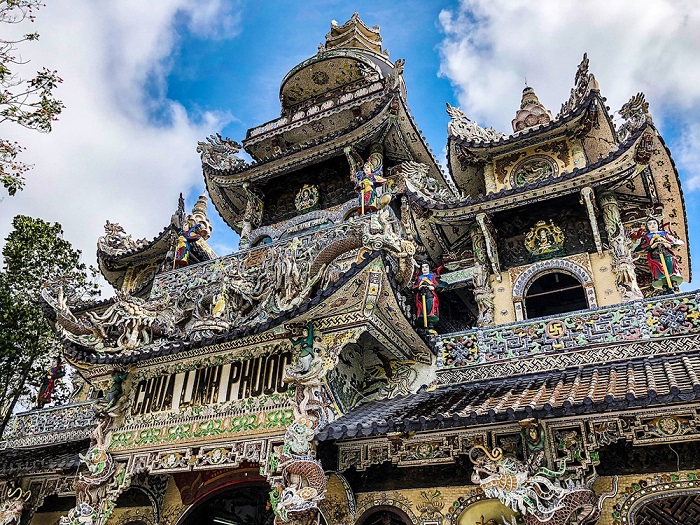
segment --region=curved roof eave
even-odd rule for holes
[[[497,140],[492,141],[470,140],[448,135],[448,140],[447,147],[449,152],[451,143],[455,143],[471,151],[488,150],[517,147],[518,143],[529,141],[544,134],[555,134],[564,126],[570,123],[576,123],[582,117],[595,97],[601,100],[599,90],[594,89],[581,101],[577,108],[559,118],[551,120],[549,123],[526,129]]]
[[[243,182],[252,181],[281,176],[315,162],[321,161],[340,154],[345,146],[355,144],[376,132],[389,121],[389,106],[396,93],[391,91],[370,117],[333,135],[327,136],[317,143],[300,148],[293,152],[255,164],[243,166],[240,170],[216,170],[207,164],[203,165],[203,174],[206,186],[215,208],[224,221],[233,229],[238,231],[236,216],[240,214],[242,210],[232,203],[226,193],[228,191],[236,192],[241,191]]]
[[[423,134],[422,130],[419,129],[415,120],[406,101],[403,97],[400,97],[402,107],[407,116],[408,121],[412,127],[415,134],[420,138],[420,142],[432,163],[436,173],[440,176],[441,180],[446,187],[453,191],[455,190],[456,186],[454,178],[450,172],[446,173],[443,171],[442,167],[435,156],[433,150],[429,145],[426,138]]]
[[[675,162],[665,141],[661,135],[653,124],[648,124],[651,128],[655,130],[658,137],[667,155],[671,162],[672,167],[678,187],[681,201],[681,206],[685,218],[684,223],[686,244],[687,246],[688,254],[690,254],[690,239],[688,225],[688,221],[686,215],[686,208],[683,190],[679,174]],[[692,273],[691,258],[688,256],[687,263],[689,278],[689,283],[692,279]]]
[[[483,210],[481,205],[495,201],[503,200],[503,206],[512,207],[516,198],[530,192],[534,193],[532,198],[538,199],[542,197],[542,190],[560,185],[562,191],[558,193],[571,193],[570,184],[566,188],[562,186],[561,182],[570,182],[615,161],[624,155],[631,152],[639,139],[650,124],[646,124],[616,150],[606,157],[595,162],[583,168],[576,168],[568,173],[564,173],[557,177],[542,180],[519,188],[503,189],[498,192],[480,196],[475,198],[470,197],[453,203],[438,202],[413,192],[407,191],[409,198],[421,207],[439,213],[447,218],[447,212],[462,211],[459,215],[460,221]],[[609,183],[608,179],[598,181],[598,185]],[[528,202],[526,197],[521,204]],[[491,206],[491,208],[501,208],[498,206]],[[552,192],[550,196],[556,196]],[[475,209],[469,211],[470,207]]]

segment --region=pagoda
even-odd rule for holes
[[[641,92],[621,108],[617,127],[584,54],[569,97],[556,115],[542,105],[533,88],[526,86],[509,135],[480,125],[448,103],[447,174],[442,170],[408,110],[403,60],[390,61],[377,27],[368,27],[356,13],[343,25],[334,22],[316,54],[291,69],[280,84],[281,117],[251,129],[240,143],[216,133],[198,144],[207,191],[187,214],[182,198],[168,224],[153,241],[136,240],[109,220],[98,243],[98,266],[117,294],[105,302],[75,305],[59,280],[44,289],[45,308],[74,371],[72,402],[15,414],[0,442],[0,523],[119,524],[432,525],[663,524],[700,522],[700,295],[678,289],[691,278],[686,215],[678,173]],[[207,213],[208,200],[241,240],[238,252],[220,257],[206,244],[213,231]]]

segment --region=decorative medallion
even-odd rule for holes
[[[320,85],[324,85],[328,83],[329,78],[327,73],[323,71],[317,71],[312,74],[312,79],[315,84]]]
[[[530,230],[526,236],[525,241],[525,246],[529,253],[532,260],[537,261],[565,255],[564,246],[565,235],[563,231],[550,220],[549,225],[544,221],[539,221]]]
[[[676,418],[671,416],[660,417],[656,422],[656,425],[661,433],[668,436],[672,436],[680,433],[681,429],[681,425],[680,421]]]
[[[313,209],[318,204],[319,198],[319,191],[317,186],[305,184],[298,192],[295,198],[295,206],[298,211],[307,211]]]
[[[556,161],[550,157],[545,155],[534,155],[525,159],[513,168],[511,176],[511,185],[514,187],[521,187],[528,184],[532,184],[544,179],[556,176],[559,170]]]

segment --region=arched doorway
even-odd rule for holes
[[[357,521],[355,525],[412,525],[412,522],[406,514],[398,508],[386,505],[379,505],[367,510]]]
[[[268,504],[269,503],[268,488],[263,485],[241,486],[227,487],[212,494],[195,503],[178,525],[273,525],[274,515]]]
[[[694,494],[681,494],[655,499],[644,503],[634,515],[634,525],[668,525],[687,524],[687,525],[700,523],[700,494],[696,493]]]
[[[564,272],[551,272],[537,277],[528,287],[524,295],[525,318],[530,319],[585,309],[589,306],[583,285],[574,277]]]
[[[514,521],[519,524],[523,522],[522,518],[516,513],[497,499],[484,499],[468,506],[460,516],[458,521],[458,525],[495,525],[508,524]]]
[[[60,496],[56,493],[45,497],[42,504],[34,513],[31,522],[32,524],[53,523],[58,523],[59,519],[67,514],[69,510],[75,507],[76,503],[76,499],[74,495],[68,496]]]

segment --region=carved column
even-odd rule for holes
[[[273,462],[278,465],[279,473],[269,472],[268,480],[274,489],[270,494],[270,500],[275,516],[275,525],[301,525],[318,524],[319,503],[325,496],[327,479],[320,461],[316,456],[316,445],[314,441],[317,432],[337,415],[332,402],[332,396],[324,382],[327,372],[337,364],[339,354],[345,344],[358,341],[359,333],[353,330],[326,336],[318,332],[313,322],[309,322],[301,337],[290,338],[292,345],[298,349],[294,363],[285,367],[285,380],[295,385],[294,420],[286,429],[283,448],[274,454]]]
[[[486,254],[491,265],[491,267],[498,281],[502,280],[499,258],[498,253],[495,236],[495,231],[490,218],[486,213],[480,213],[476,215],[476,221],[482,232],[484,237]]]
[[[594,240],[597,252],[601,258],[603,255],[603,248],[596,216],[595,211],[595,194],[592,187],[587,186],[580,190],[582,203],[585,205],[587,212]],[[618,214],[619,216],[619,209]]]
[[[250,247],[250,235],[253,229],[258,227],[262,218],[263,206],[263,202],[255,193],[248,182],[242,183],[246,194],[246,206],[241,221],[240,244],[240,248],[243,249]]]
[[[488,326],[494,324],[494,293],[489,281],[489,268],[487,256],[486,240],[482,229],[478,223],[473,223],[470,228],[470,234],[472,242],[472,249],[475,261],[475,271],[473,279],[474,287],[474,296],[478,307],[479,313],[477,323],[478,326]]]
[[[630,241],[627,235],[622,221],[619,206],[615,194],[611,192],[600,194],[598,199],[603,213],[603,218],[608,237],[613,259],[613,270],[616,276],[616,284],[624,302],[644,298],[636,279],[635,268],[630,247]]]

